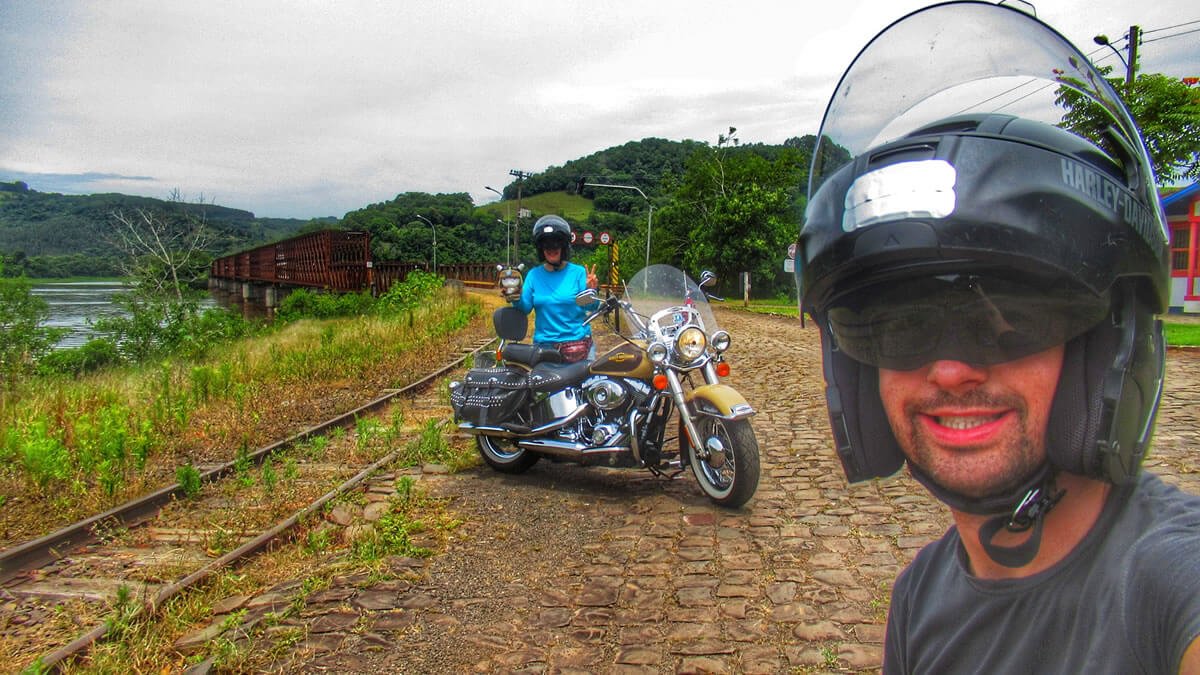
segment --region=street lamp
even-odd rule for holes
[[[1114,52],[1125,67],[1126,71],[1125,81],[1127,86],[1133,83],[1135,75],[1137,52],[1137,43],[1141,32],[1139,26],[1134,25],[1130,27],[1128,38],[1129,60],[1110,42],[1108,37],[1104,34],[1099,34],[1094,36],[1093,40],[1096,44],[1109,47]]]
[[[512,265],[511,244],[510,242],[511,238],[511,224],[496,217],[496,221],[505,227],[506,237],[506,259],[508,267]]]
[[[649,199],[640,188],[633,186],[608,184],[589,183],[585,182],[581,185],[588,187],[599,187],[621,189],[629,190],[637,192],[646,202],[648,206],[647,239],[646,243],[645,266],[649,267],[649,261],[651,242],[651,234],[653,206]]]
[[[511,266],[512,262],[511,242],[511,216],[508,203],[506,201],[506,216],[504,221],[497,219],[497,222],[504,223],[506,230],[506,256],[508,265]],[[503,193],[490,186],[485,186],[485,189],[495,193],[500,196],[501,200],[505,200]]]
[[[431,226],[433,233],[433,273],[437,275],[437,260],[436,256],[437,252],[436,226],[427,218],[420,215],[415,216],[427,223]]]

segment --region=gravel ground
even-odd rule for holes
[[[418,478],[429,492],[450,499],[448,510],[464,522],[441,553],[425,561],[394,560],[409,580],[344,579],[310,601],[293,624],[306,628],[306,637],[276,664],[279,671],[379,673],[517,672],[522,673],[680,673],[875,672],[881,663],[883,629],[891,582],[916,551],[947,528],[949,514],[906,475],[849,487],[830,446],[815,327],[802,328],[796,320],[717,309],[718,318],[734,337],[731,383],[759,410],[753,423],[762,451],[762,479],[756,498],[737,512],[718,508],[702,496],[690,473],[668,482],[643,472],[585,468],[543,461],[522,476],[504,476],[482,467],[452,475],[428,473]],[[1189,491],[1200,493],[1200,468],[1191,449],[1197,446],[1200,387],[1200,351],[1172,349],[1156,450],[1148,466]],[[281,588],[295,587],[295,580],[281,580]]]

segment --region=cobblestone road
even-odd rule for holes
[[[752,422],[763,450],[763,476],[756,499],[735,513],[711,505],[688,474],[669,482],[639,472],[587,469],[543,461],[522,477],[502,476],[483,468],[455,475],[424,475],[426,489],[452,498],[450,509],[465,520],[449,550],[415,567],[414,581],[340,579],[332,588],[309,597],[302,615],[290,621],[307,627],[307,637],[279,665],[281,670],[314,672],[759,673],[878,670],[890,582],[921,546],[942,533],[950,521],[944,509],[906,476],[849,487],[829,444],[816,331],[789,319],[718,310],[718,318],[734,337],[732,384],[760,411]],[[1200,469],[1194,452],[1200,427],[1200,352],[1170,352],[1168,382],[1151,469],[1200,494]]]

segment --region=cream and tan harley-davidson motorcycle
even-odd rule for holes
[[[690,466],[706,496],[722,506],[740,507],[754,495],[759,481],[760,461],[758,444],[749,419],[755,412],[740,393],[719,379],[730,372],[725,357],[731,336],[718,327],[703,289],[683,272],[665,264],[646,267],[627,283],[624,297],[609,296],[584,322],[605,319],[622,342],[597,359],[564,364],[557,350],[521,342],[527,331],[527,316],[510,306],[497,309],[492,319],[501,341],[496,366],[469,370],[464,381],[451,383],[451,399],[459,430],[475,435],[482,458],[496,471],[521,474],[544,456],[580,464],[647,469],[658,475],[675,476]],[[704,286],[716,279],[706,272],[701,278]],[[679,431],[668,438],[669,427]]]

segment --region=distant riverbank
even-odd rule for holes
[[[57,280],[32,279],[32,293],[47,302],[50,316],[42,325],[58,328],[65,328],[68,332],[55,346],[59,349],[74,348],[82,345],[96,335],[92,326],[97,319],[120,316],[123,312],[114,301],[131,288],[123,279],[82,278]],[[201,305],[213,304],[211,298],[205,295]]]

